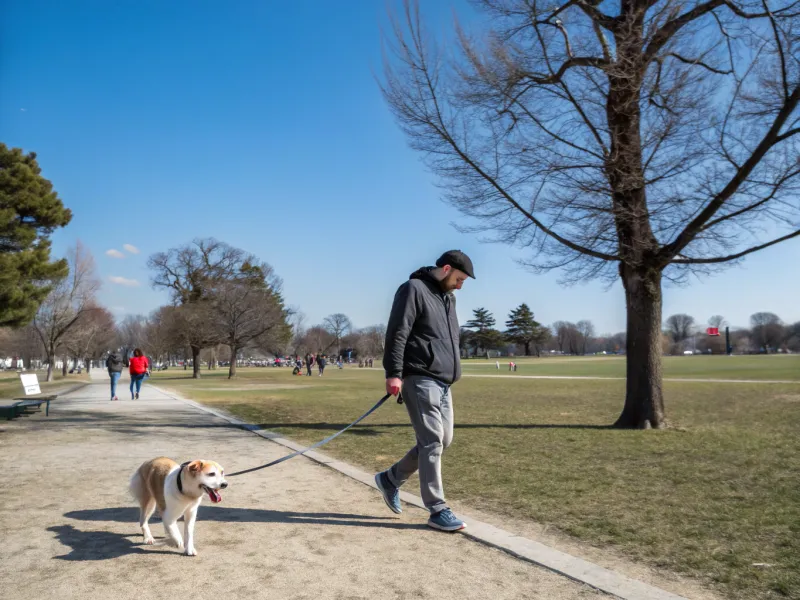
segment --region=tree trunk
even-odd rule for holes
[[[191,346],[192,353],[193,369],[193,373],[192,378],[197,379],[201,377],[200,365],[200,361],[199,357],[201,350],[201,348],[197,346]]]
[[[86,369],[87,374],[89,374],[91,369],[91,363],[92,363],[91,359],[87,358],[83,360],[85,361],[84,362]]]
[[[52,382],[54,379],[54,375],[55,355],[54,350],[48,350],[48,365],[46,377],[46,382]]]
[[[236,345],[231,345],[230,350],[230,358],[229,375],[229,379],[230,379],[236,376],[236,359],[238,351]]]
[[[524,345],[525,356],[530,356],[530,341],[526,341],[525,340]]]
[[[666,427],[662,387],[661,348],[661,327],[662,311],[661,272],[656,270],[642,272],[623,267],[621,269],[626,298],[627,320],[626,362],[627,366],[626,395],[624,408],[614,426],[619,428],[658,429]]]
[[[62,376],[66,378],[67,372],[67,367],[69,358],[65,355],[62,360]]]

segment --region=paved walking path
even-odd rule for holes
[[[375,490],[315,461],[300,457],[262,472],[231,479],[220,506],[203,501],[195,531],[199,557],[187,558],[167,546],[143,546],[138,528],[138,510],[127,494],[128,478],[141,462],[163,454],[180,461],[198,458],[218,460],[229,472],[283,456],[287,448],[260,438],[212,414],[145,384],[140,401],[128,401],[127,380],[120,381],[119,402],[109,402],[107,374],[92,372],[99,381],[56,400],[48,418],[38,414],[0,425],[0,448],[4,461],[4,482],[0,494],[0,569],[4,597],[20,600],[75,599],[217,598],[346,599],[352,598],[493,599],[534,598],[564,600],[609,597],[595,589],[458,534],[444,534],[425,527],[426,512],[407,504],[401,517],[390,513]],[[679,598],[634,581],[637,599]],[[542,553],[536,542],[515,537],[519,549]],[[157,540],[164,534],[156,518],[152,528]]]

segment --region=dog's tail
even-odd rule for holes
[[[145,493],[145,484],[144,479],[139,469],[138,468],[131,478],[129,484],[129,492],[137,501],[141,502]]]

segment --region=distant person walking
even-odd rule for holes
[[[136,348],[132,357],[129,361],[129,370],[131,381],[130,385],[131,399],[139,399],[140,392],[142,383],[149,371],[150,367],[148,359],[144,355],[140,348]],[[134,387],[136,391],[134,392]]]
[[[326,365],[326,359],[323,355],[319,355],[317,358],[317,362],[319,371],[319,376],[322,376]]]
[[[105,364],[109,374],[111,390],[111,401],[118,401],[119,399],[116,394],[116,390],[124,365],[121,356],[115,352],[111,352],[108,357]]]
[[[306,360],[307,376],[312,376],[312,369],[314,361],[314,356],[310,354],[308,354]]]

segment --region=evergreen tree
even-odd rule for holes
[[[65,208],[52,186],[51,182],[43,177],[34,152],[26,154],[19,148],[10,149],[0,142],[0,326],[20,327],[30,323],[41,304],[53,288],[53,282],[66,276],[68,272],[67,260],[50,261],[50,236],[56,228],[66,226],[71,220],[71,211]]]
[[[495,345],[498,340],[496,333],[493,329],[496,321],[492,314],[486,309],[481,307],[473,310],[473,318],[465,324],[464,328],[476,330],[470,337],[473,344],[477,356],[479,348],[487,349]]]
[[[534,318],[534,314],[526,304],[522,303],[520,306],[510,312],[509,318],[506,322],[506,338],[514,343],[523,345],[526,357],[530,355],[530,345],[541,337],[541,329],[540,325]]]
[[[473,309],[473,319],[469,321],[464,326],[469,329],[474,329],[480,332],[491,328],[495,325],[496,321],[492,314],[484,308]]]

